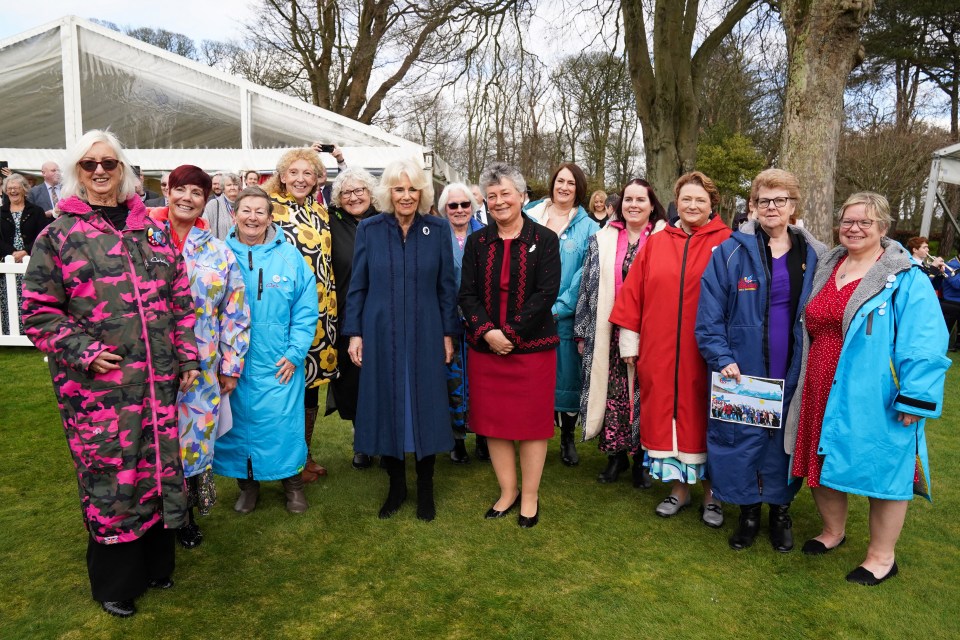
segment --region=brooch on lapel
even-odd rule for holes
[[[166,235],[162,230],[151,227],[147,229],[147,239],[149,244],[153,246],[166,246],[167,242]]]
[[[424,236],[429,236],[430,234],[430,229],[427,227],[425,225],[422,229],[422,232]]]
[[[534,244],[528,249],[528,253],[531,253],[535,251],[538,245]]]

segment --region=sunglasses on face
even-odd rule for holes
[[[459,208],[465,209],[469,209],[471,206],[470,202],[448,202],[446,206],[451,210],[455,210]]]
[[[91,173],[95,172],[98,165],[102,166],[103,169],[108,172],[115,170],[120,164],[119,160],[112,158],[106,158],[99,161],[93,160],[82,160],[77,163],[80,168],[87,172]]]

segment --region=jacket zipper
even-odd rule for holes
[[[678,317],[676,337],[675,365],[674,388],[674,397],[673,418],[675,423],[677,418],[678,410],[679,375],[681,344],[681,338],[685,277],[686,273],[685,268],[690,240],[693,238],[690,234],[685,241],[681,269],[679,290],[678,311]]]
[[[263,268],[259,268],[258,283],[257,300],[262,300],[263,284]]]

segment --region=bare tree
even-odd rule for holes
[[[837,152],[844,114],[843,105],[844,90],[851,70],[863,60],[864,53],[860,41],[860,31],[873,7],[873,0],[780,0],[779,6],[787,40],[789,67],[781,151],[781,166],[797,175],[803,188],[805,223],[814,235],[828,244],[833,243],[832,220],[834,204],[834,187]]]
[[[250,30],[253,38],[266,38],[309,91],[309,99],[313,104],[369,124],[380,111],[387,96],[403,82],[433,74],[450,66],[458,78],[462,72],[462,64],[473,56],[488,39],[497,35],[508,20],[517,20],[526,8],[526,0],[354,0],[350,1],[318,0],[307,2],[296,0],[262,0],[259,24]]]
[[[677,176],[694,168],[700,121],[698,97],[702,90],[709,62],[718,46],[748,12],[758,4],[759,0],[731,0],[717,4],[716,15],[701,16],[701,2],[697,0],[654,0],[650,16],[651,1],[634,0],[620,3],[623,17],[624,39],[628,60],[628,67],[636,98],[637,114],[642,124],[647,176],[658,192],[669,193]],[[698,26],[706,28],[705,34],[698,33]],[[702,38],[694,51],[694,41]]]

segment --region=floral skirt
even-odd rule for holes
[[[217,500],[217,494],[214,480],[212,470],[209,469],[195,476],[187,478],[187,499],[189,508],[197,508],[199,515],[207,516]]]
[[[609,379],[603,423],[599,436],[599,451],[611,454],[625,452],[636,456],[639,449],[639,412],[640,390],[638,379],[634,376],[633,390],[629,388],[628,374],[628,365],[620,358],[619,345],[620,327],[615,327],[611,334],[611,342],[609,352]]]

